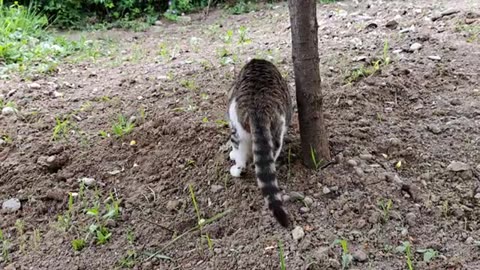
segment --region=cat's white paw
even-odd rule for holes
[[[240,177],[243,170],[242,167],[235,165],[230,168],[230,173],[232,176],[233,177]]]
[[[234,161],[236,158],[236,151],[232,150],[229,154],[229,156],[230,160]]]

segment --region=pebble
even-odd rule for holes
[[[370,160],[374,158],[373,155],[372,155],[368,153],[366,154],[361,154],[360,157],[361,159],[366,160]]]
[[[326,187],[323,187],[323,193],[325,194],[329,194],[331,191],[328,187],[324,186]]]
[[[474,198],[480,200],[480,193],[476,193],[478,194],[475,194]]]
[[[213,193],[217,193],[223,189],[223,186],[219,185],[213,185],[211,186],[211,190]]]
[[[385,26],[386,27],[390,29],[392,29],[392,30],[397,28],[399,24],[396,20],[391,20],[387,22]]]
[[[356,161],[352,159],[351,159],[347,161],[347,164],[353,167],[356,167],[358,165],[357,161]]]
[[[305,197],[302,193],[294,191],[293,191],[289,193],[291,200],[303,200]]]
[[[410,51],[412,51],[412,52],[420,50],[423,46],[422,44],[418,43],[413,43],[410,47]]]
[[[172,211],[176,210],[180,204],[180,201],[178,200],[171,200],[169,201],[168,201],[166,206],[167,210]]]
[[[436,55],[431,55],[433,56],[428,56],[428,58],[432,60],[439,61],[442,59],[441,57]]]
[[[16,198],[12,198],[12,199],[7,200],[2,203],[2,209],[7,211],[14,212],[20,209],[21,208],[21,204],[20,200]]]
[[[27,86],[31,89],[41,89],[41,85],[38,83],[32,83]]]
[[[0,137],[0,146],[4,145],[5,144],[7,143],[2,139]]]
[[[357,38],[353,38],[353,39],[349,41],[356,47],[354,48],[359,48],[361,47],[363,43],[361,39]]]
[[[416,218],[417,218],[415,214],[413,213],[407,213],[406,218],[407,224],[412,227],[416,225]]]
[[[2,110],[2,114],[5,115],[11,115],[15,114],[16,110],[14,108],[10,107],[4,107]]]
[[[303,201],[305,201],[303,202],[307,205],[305,206],[311,206],[313,203],[313,199],[311,197],[307,196],[306,196]]]
[[[353,106],[354,103],[353,100],[347,100],[346,103],[348,106]]]
[[[13,263],[11,264],[10,264],[3,269],[5,270],[16,270],[17,269],[14,263]]]
[[[457,161],[453,161],[447,166],[447,170],[450,171],[452,171],[457,172],[470,170],[470,166],[468,164],[461,162]]]
[[[296,226],[292,231],[292,235],[293,239],[297,241],[301,239],[305,236],[305,233],[302,227],[298,226]]]
[[[461,100],[459,99],[454,99],[450,101],[450,104],[454,106],[458,106],[462,104]]]
[[[437,125],[432,124],[432,125],[427,126],[427,130],[437,135],[443,132],[443,129],[442,129]]]
[[[468,237],[465,241],[466,244],[470,245],[474,243],[474,238],[470,236],[471,237]]]
[[[363,250],[359,249],[356,249],[352,254],[353,258],[357,261],[362,262],[364,262],[368,260],[368,255]]]
[[[94,178],[82,177],[84,178],[80,178],[78,181],[85,184],[87,186],[94,186],[96,184],[96,180]]]
[[[300,210],[301,213],[307,213],[311,210],[307,207],[301,207]]]
[[[361,177],[364,176],[364,171],[359,167],[355,167],[355,173],[359,176]]]

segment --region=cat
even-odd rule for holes
[[[231,131],[230,142],[232,149],[229,155],[230,159],[235,161],[235,165],[230,168],[230,172],[233,177],[239,177],[244,174],[248,163],[253,159],[257,183],[264,197],[269,208],[278,222],[285,227],[289,227],[289,217],[284,207],[276,175],[275,163],[281,151],[284,141],[284,137],[290,124],[292,113],[292,102],[287,83],[274,64],[266,60],[252,59],[241,70],[229,93],[228,117]]]

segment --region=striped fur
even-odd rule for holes
[[[287,227],[289,223],[288,215],[284,209],[276,174],[275,162],[281,151],[285,134],[290,123],[292,112],[292,104],[287,84],[275,66],[269,61],[253,59],[243,67],[230,93],[228,114],[232,133],[230,139],[232,147],[230,158],[235,161],[235,165],[231,167],[230,171],[233,177],[240,177],[245,171],[249,162],[253,159],[258,186],[259,186],[270,210],[281,225]]]

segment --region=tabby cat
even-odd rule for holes
[[[283,206],[282,198],[276,177],[275,163],[281,151],[284,138],[292,116],[292,103],[287,84],[276,67],[270,62],[265,60],[253,59],[245,65],[242,69],[229,93],[229,101],[228,114],[230,122],[231,134],[230,140],[232,147],[230,154],[230,159],[235,161],[235,165],[230,168],[230,172],[233,177],[239,177],[245,172],[247,165],[253,157],[257,182],[266,200],[268,207],[281,225],[285,227],[289,226],[289,217]]]

